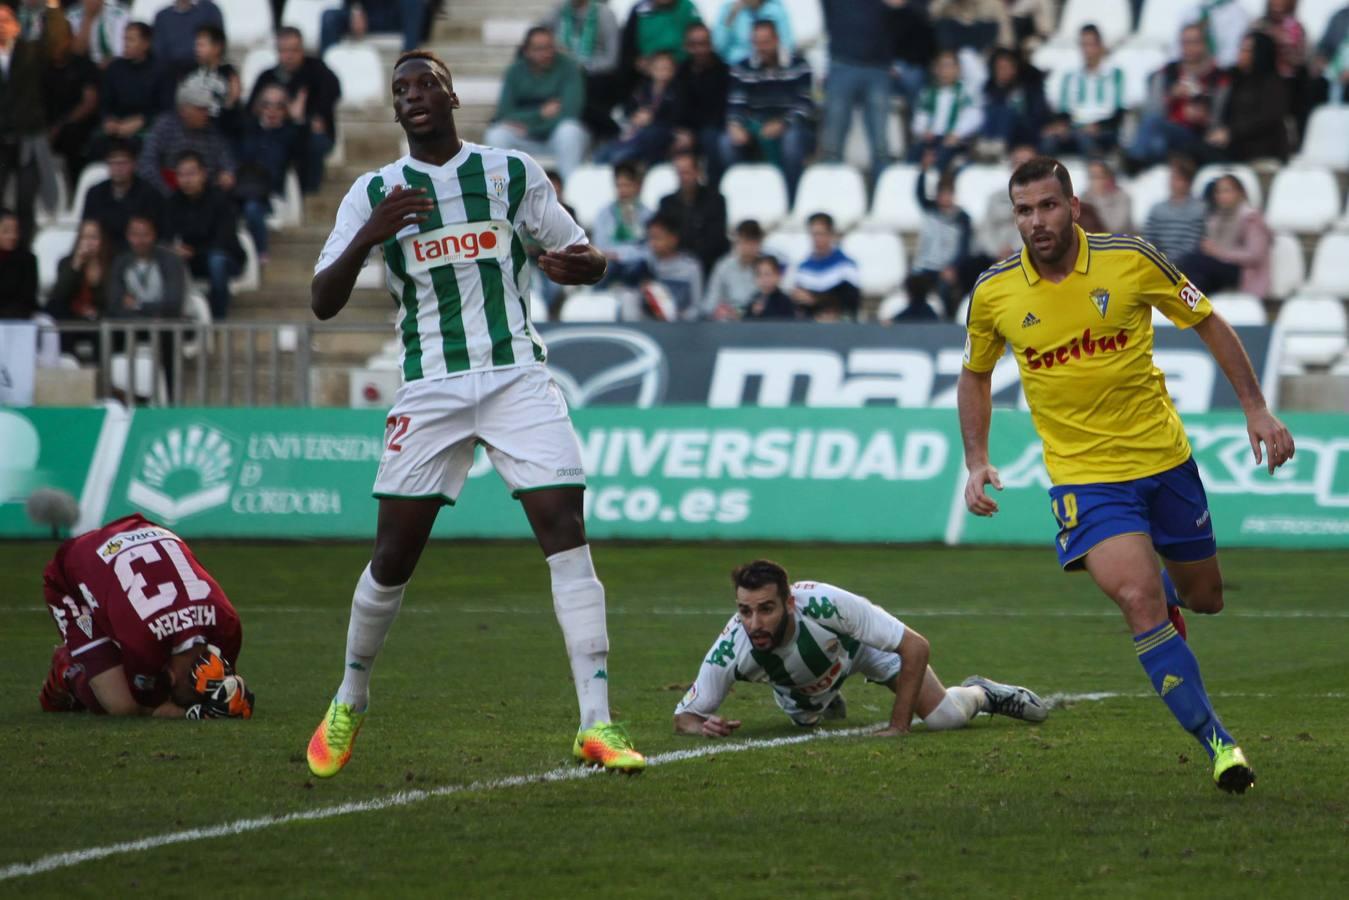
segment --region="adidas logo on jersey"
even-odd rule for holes
[[[1178,676],[1167,674],[1164,678],[1160,691],[1160,696],[1164,697],[1170,692],[1184,683],[1184,679]]]
[[[1021,324],[1021,328],[1028,328],[1040,324],[1040,320],[1032,313],[1028,312],[1023,320]]]

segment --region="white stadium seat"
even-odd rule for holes
[[[225,31],[231,48],[242,48],[260,46],[271,43],[274,33],[272,8],[269,0],[220,0],[217,4],[221,11]]]
[[[242,93],[245,98],[251,95],[254,85],[262,73],[278,64],[278,59],[274,46],[263,46],[250,49],[244,57],[240,70],[240,75],[242,86]]]
[[[316,53],[319,45],[322,13],[326,10],[335,6],[330,0],[287,0],[282,16],[282,25],[295,27],[301,32],[306,49]]]
[[[537,323],[550,321],[551,316],[547,305],[538,291],[531,291],[529,295],[529,314],[531,322]]]
[[[875,315],[876,320],[880,322],[887,322],[899,313],[908,307],[909,299],[907,292],[899,291],[888,295],[881,301],[876,310]]]
[[[483,44],[487,46],[498,46],[514,48],[522,44],[524,37],[532,23],[526,18],[488,18],[483,21],[481,35]]]
[[[1311,292],[1334,295],[1340,297],[1349,297],[1349,234],[1333,233],[1322,237],[1315,250],[1310,274],[1307,280],[1307,290]]]
[[[980,222],[985,215],[990,200],[995,194],[1006,191],[1011,173],[1007,167],[999,165],[976,164],[965,167],[957,173],[955,183],[955,197],[957,205],[966,212],[975,223]]]
[[[785,230],[772,232],[765,237],[763,244],[763,250],[779,259],[787,267],[792,268],[804,260],[811,252],[812,247],[809,234],[802,231],[789,231]]]
[[[1202,198],[1208,185],[1221,176],[1230,174],[1236,176],[1246,190],[1250,204],[1257,209],[1263,208],[1264,199],[1259,177],[1250,166],[1238,163],[1230,164],[1213,164],[1205,165],[1197,171],[1193,186],[1193,195]]]
[[[87,164],[82,170],[69,206],[58,220],[59,224],[77,224],[83,208],[84,199],[90,188],[108,179],[108,168],[105,162],[95,161]]]
[[[1082,56],[1075,39],[1072,43],[1067,45],[1052,43],[1041,44],[1031,55],[1030,63],[1043,72],[1048,72],[1056,70],[1069,70],[1081,68],[1083,64]],[[1055,100],[1058,95],[1050,95],[1047,89],[1046,94]]]
[[[793,213],[793,221],[803,227],[810,216],[823,211],[833,217],[836,229],[840,234],[849,230],[865,216],[867,205],[865,183],[856,169],[843,164],[821,163],[808,166],[799,183]]]
[[[1216,311],[1233,326],[1265,326],[1268,322],[1267,315],[1262,300],[1252,294],[1234,291],[1215,293],[1208,298]]]
[[[1167,199],[1170,193],[1169,182],[1169,168],[1164,165],[1158,165],[1150,168],[1134,178],[1128,188],[1132,205],[1132,218],[1136,228],[1141,233],[1149,213],[1154,205]]]
[[[612,167],[605,165],[582,165],[573,171],[563,185],[563,201],[575,211],[578,223],[588,229],[592,226],[599,211],[615,201],[614,177]]]
[[[1149,45],[1159,48],[1170,55],[1177,44],[1182,21],[1186,11],[1186,3],[1175,0],[1145,0],[1139,16],[1138,27],[1130,43],[1136,45]]]
[[[917,201],[915,183],[919,174],[919,167],[903,163],[894,163],[883,170],[876,184],[870,213],[862,225],[870,229],[892,229],[904,232],[917,232],[921,226],[924,213]]]
[[[31,251],[37,257],[39,284],[39,290],[45,294],[55,283],[59,264],[61,260],[73,252],[78,229],[73,225],[49,225],[37,232],[32,243]]]
[[[340,105],[345,108],[371,107],[386,104],[388,99],[387,78],[380,55],[373,47],[363,43],[342,42],[331,47],[324,54],[323,61],[334,73],[340,82],[342,95]]]
[[[1099,30],[1106,48],[1114,47],[1123,41],[1132,31],[1132,12],[1129,4],[1121,2],[1103,2],[1099,0],[1066,0],[1060,15],[1058,28],[1052,40],[1056,44],[1077,45],[1080,29],[1087,24],[1094,24]]]
[[[1313,110],[1307,125],[1307,130],[1297,162],[1311,165],[1326,166],[1338,171],[1349,169],[1349,106],[1339,105],[1322,105]]]
[[[882,232],[859,232],[846,235],[841,242],[842,251],[857,263],[861,280],[860,290],[864,295],[879,296],[898,289],[903,281],[907,269],[904,246],[896,235]]]
[[[567,322],[610,322],[617,321],[619,317],[619,302],[614,294],[601,291],[583,291],[567,296],[563,302],[558,321]]]
[[[767,231],[775,227],[786,218],[788,211],[788,198],[785,180],[777,167],[762,163],[732,165],[722,176],[720,188],[726,202],[728,223],[732,229],[741,222],[750,219],[756,220]]]
[[[1277,172],[1271,184],[1266,216],[1269,227],[1275,231],[1322,232],[1335,221],[1340,211],[1340,196],[1335,176],[1329,170],[1322,168],[1283,168]]]
[[[845,162],[861,171],[869,170],[872,164],[870,142],[861,108],[853,109],[851,124],[847,133],[843,150],[843,157]],[[892,105],[887,115],[886,127],[887,145],[891,157],[903,158],[904,144],[904,128],[898,111]]]
[[[1149,78],[1169,61],[1170,55],[1161,49],[1153,46],[1136,44],[1122,47],[1110,55],[1109,64],[1120,68],[1124,74],[1126,106],[1137,109],[1145,104],[1149,96]]]
[[[1274,236],[1271,254],[1271,296],[1278,298],[1289,297],[1301,289],[1306,279],[1306,265],[1301,243],[1293,234],[1279,233]]]
[[[819,42],[823,35],[823,19],[821,5],[821,0],[784,0],[796,43],[798,47],[809,47]]]
[[[1174,327],[1174,323],[1160,310],[1153,306],[1151,313],[1151,317],[1154,328],[1170,327]]]
[[[154,17],[158,12],[172,4],[175,0],[133,0],[130,6],[131,19],[153,25]]]
[[[654,213],[662,199],[678,190],[678,178],[673,165],[668,163],[662,163],[652,167],[645,175],[640,195],[641,203]]]
[[[1321,40],[1332,17],[1340,9],[1345,6],[1345,0],[1302,0],[1297,5],[1295,13],[1298,21],[1304,28],[1307,45],[1314,46]]]
[[[1276,324],[1283,334],[1283,370],[1287,375],[1310,366],[1328,366],[1334,364],[1349,345],[1349,323],[1343,302],[1337,298],[1308,296],[1299,296],[1286,301],[1280,308]]]

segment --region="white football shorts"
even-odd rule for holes
[[[585,487],[581,450],[562,393],[543,364],[466,372],[452,377],[417,380],[401,386],[386,420],[385,447],[372,493],[379,499],[439,499],[454,504],[472,467],[476,445],[483,445],[494,468],[516,497],[522,493],[556,487]]]

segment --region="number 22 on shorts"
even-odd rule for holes
[[[1051,509],[1062,530],[1070,530],[1078,525],[1078,505],[1075,493],[1066,493],[1059,500],[1051,499]]]
[[[392,452],[399,452],[403,449],[401,442],[406,436],[410,428],[410,416],[404,415],[400,416],[389,416],[386,420],[386,445],[388,450]]]

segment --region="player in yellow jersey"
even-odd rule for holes
[[[1008,343],[1019,365],[1023,388],[1044,449],[1061,566],[1068,570],[1084,568],[1120,608],[1134,636],[1136,652],[1155,689],[1183,727],[1198,739],[1214,761],[1214,779],[1221,789],[1240,793],[1254,784],[1254,772],[1210,705],[1196,660],[1168,608],[1179,605],[1206,614],[1223,608],[1222,582],[1207,502],[1185,431],[1152,356],[1154,307],[1181,328],[1193,327],[1232,384],[1244,410],[1254,456],[1272,471],[1292,457],[1295,444],[1287,429],[1269,412],[1240,339],[1204,295],[1152,245],[1134,236],[1087,234],[1078,226],[1079,204],[1066,169],[1053,158],[1039,157],[1020,166],[1011,176],[1009,192],[1024,251],[989,268],[976,282],[968,315],[964,367],[958,384],[958,404],[967,465],[966,505],[975,515],[992,516],[999,508],[984,486],[1002,487],[988,456],[992,370]]]

